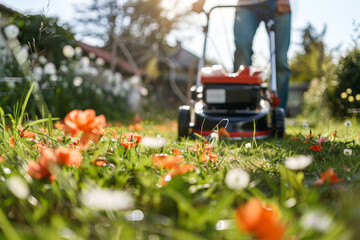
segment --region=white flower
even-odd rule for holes
[[[140,91],[142,96],[147,96],[148,94],[148,90],[144,87],[142,87]]]
[[[140,210],[136,209],[136,210],[128,212],[125,214],[125,218],[129,221],[139,221],[143,220],[144,216],[144,213]]]
[[[86,192],[81,194],[81,200],[83,204],[91,208],[99,210],[124,210],[132,208],[134,204],[134,200],[127,192],[116,190],[105,189],[97,188],[93,188]]]
[[[98,57],[95,61],[95,64],[98,66],[104,66],[105,62],[103,58]]]
[[[71,58],[75,55],[75,51],[73,47],[69,45],[67,45],[63,47],[63,53],[66,58]]]
[[[88,70],[90,70],[90,74],[95,77],[98,76],[99,73],[97,68],[92,67]]]
[[[308,129],[309,127],[308,123],[303,123],[302,126],[303,129]]]
[[[352,123],[349,121],[347,121],[343,124],[348,127],[352,126]]]
[[[146,136],[141,139],[140,144],[146,147],[151,148],[160,148],[166,145],[166,139],[162,137],[148,137]]]
[[[89,57],[89,58],[93,60],[93,58],[94,60],[96,56],[95,53],[91,52],[90,51],[88,55]]]
[[[76,87],[78,87],[82,84],[83,80],[81,77],[77,76],[73,79],[73,85]]]
[[[212,132],[210,135],[210,140],[209,138],[210,142],[212,140],[218,140],[219,139],[219,135],[215,132]]]
[[[38,81],[40,81],[42,78],[43,69],[41,67],[37,67],[35,68],[34,68],[33,72],[34,78]]]
[[[328,231],[331,226],[332,222],[332,220],[329,215],[328,216],[325,212],[319,211],[313,211],[304,215],[301,219],[301,225],[306,229],[313,229],[321,232],[325,232]]]
[[[89,58],[85,56],[84,58],[83,56],[80,60],[82,66],[86,68],[87,67],[90,65],[90,59]]]
[[[50,76],[50,81],[55,82],[59,79],[58,78],[57,75],[54,74]]]
[[[299,155],[301,156],[287,158],[285,161],[285,164],[286,168],[293,170],[301,170],[305,168],[311,164],[312,162],[312,158],[311,156]]]
[[[39,56],[38,60],[40,64],[44,64],[48,62],[47,61],[46,57],[42,56]]]
[[[229,229],[234,228],[234,220],[220,220],[216,223],[215,228],[218,231],[225,230]]]
[[[48,62],[44,67],[44,73],[49,75],[53,75],[56,74],[56,69],[54,64],[50,62]]]
[[[252,144],[250,143],[246,143],[245,146],[245,148],[251,148],[252,146]]]
[[[344,155],[347,156],[351,156],[352,154],[352,149],[344,149],[343,152]]]
[[[67,73],[69,69],[68,68],[67,66],[63,65],[60,66],[60,71],[66,73]]]
[[[113,74],[113,80],[115,84],[120,84],[123,78],[121,73],[117,72]]]
[[[4,32],[8,40],[14,39],[18,36],[19,32],[19,28],[15,25],[12,24],[10,25],[6,27],[5,26]]]
[[[240,190],[245,188],[248,186],[250,179],[250,178],[249,174],[245,171],[241,169],[237,168],[233,169],[231,169],[227,174],[225,178],[225,182],[228,187],[232,189]]]
[[[28,57],[28,48],[26,47],[22,47],[20,51],[16,54],[16,57],[20,65],[24,64],[27,61]]]
[[[75,49],[75,53],[77,57],[80,57],[82,54],[82,49],[80,47],[76,47]]]
[[[12,193],[17,197],[20,199],[26,199],[29,194],[29,188],[27,184],[21,177],[17,176],[13,176],[9,178],[7,182],[7,186]]]
[[[129,80],[132,86],[136,86],[140,84],[140,78],[137,76],[135,75],[131,77],[130,78]]]

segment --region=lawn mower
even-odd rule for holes
[[[214,132],[222,134],[232,140],[242,140],[247,138],[260,139],[271,137],[283,137],[285,129],[285,113],[283,108],[279,107],[280,101],[277,91],[276,82],[274,20],[269,20],[266,24],[269,33],[270,43],[271,75],[269,85],[264,81],[262,72],[255,68],[250,66],[241,66],[235,73],[227,73],[221,65],[214,65],[210,67],[204,67],[207,38],[209,26],[210,13],[217,8],[238,8],[242,6],[219,5],[212,8],[209,12],[205,12],[207,19],[207,23],[204,29],[205,38],[202,57],[199,62],[197,78],[195,86],[191,87],[191,96],[190,105],[184,105],[179,107],[178,124],[178,134],[179,138],[186,137],[194,137],[201,136],[207,138]]]

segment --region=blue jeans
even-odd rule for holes
[[[269,19],[273,18],[275,22],[275,42],[276,64],[276,70],[277,88],[280,98],[280,106],[286,110],[288,95],[290,73],[290,69],[288,64],[287,53],[289,48],[290,42],[291,13],[288,13],[280,15],[276,14],[276,0],[269,0],[269,1],[248,7],[244,7],[237,9],[235,17],[234,32],[235,45],[236,49],[234,55],[234,71],[237,71],[240,65],[250,66],[252,62],[251,58],[253,54],[252,44],[255,33],[259,25],[263,21],[266,23]]]

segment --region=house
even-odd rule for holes
[[[96,57],[101,58],[103,59],[108,66],[110,66],[113,59],[112,53],[102,48],[96,47],[94,47],[80,41],[76,41],[76,44],[80,47],[81,47],[84,52],[88,54],[93,53]],[[124,73],[130,75],[135,75],[136,71],[132,65],[124,59],[122,57],[116,56],[114,60],[116,69],[122,73]],[[144,71],[140,69],[140,71],[139,69],[140,75],[144,75]]]

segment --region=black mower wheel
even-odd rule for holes
[[[185,105],[186,106],[181,106],[179,107],[178,124],[178,136],[179,138],[188,137],[189,135],[189,131],[190,125],[189,127],[190,121],[190,107]]]
[[[274,136],[281,138],[284,136],[285,132],[285,112],[283,108],[275,108],[274,113],[274,132]]]

